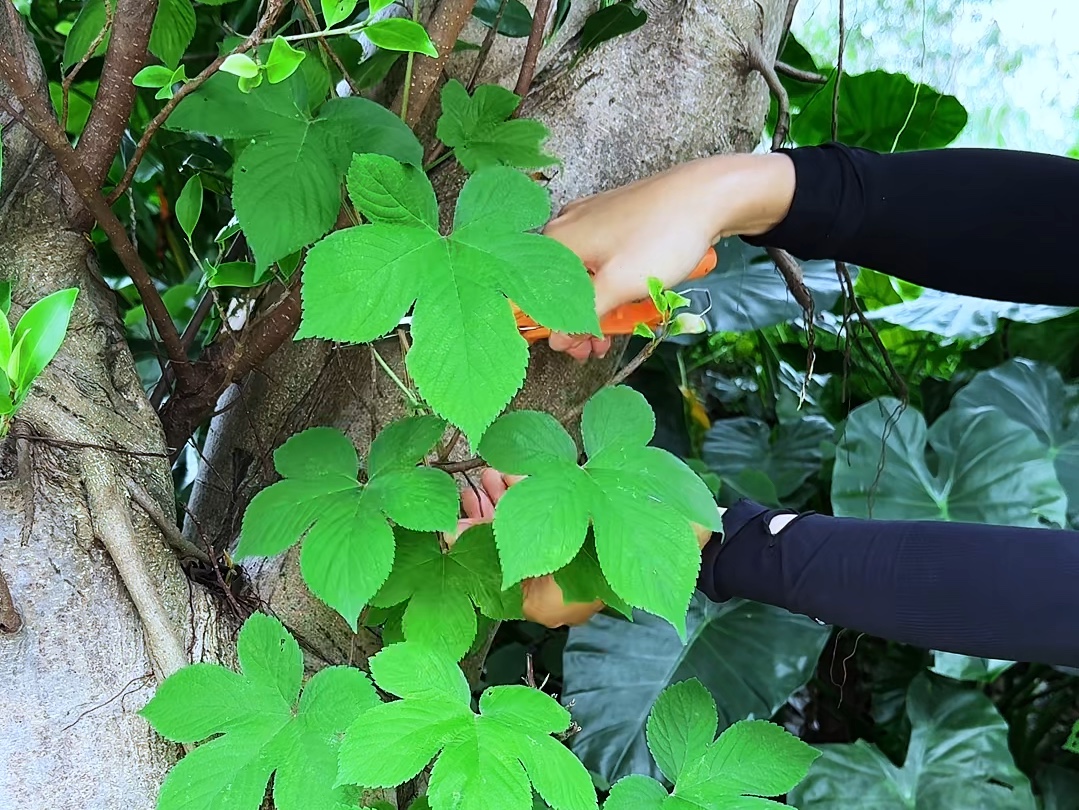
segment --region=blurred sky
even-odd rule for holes
[[[848,43],[845,56],[847,72],[858,73],[878,68],[907,73],[911,78],[957,96],[967,109],[971,119],[958,144],[1034,150],[1079,156],[1079,0],[846,0]],[[822,66],[836,63],[838,0],[800,0],[793,31]]]

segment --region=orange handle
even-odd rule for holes
[[[650,298],[625,304],[614,309],[601,319],[601,329],[604,335],[620,335],[631,334],[638,323],[643,323],[653,328],[661,324],[662,316]],[[515,306],[513,308],[518,327],[528,342],[532,343],[550,337],[551,329],[540,326]],[[705,276],[715,268],[717,263],[717,256],[714,248],[710,248],[688,277],[694,279]]]

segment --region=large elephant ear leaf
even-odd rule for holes
[[[719,733],[745,717],[769,718],[811,677],[830,630],[812,620],[772,606],[737,600],[715,605],[696,592],[685,623],[689,642],[684,645],[668,622],[637,610],[632,623],[601,614],[585,625],[571,629],[564,656],[565,704],[572,704],[574,718],[583,729],[573,739],[572,748],[590,770],[611,782],[631,774],[642,774],[659,780],[663,775],[649,751],[647,727],[648,710],[668,686],[697,678],[715,701]],[[660,766],[669,770],[676,757],[659,754]],[[715,723],[708,730],[715,734]]]
[[[1064,523],[1067,499],[1043,445],[1030,428],[996,411],[950,409],[928,430],[923,415],[891,398],[881,398],[852,411],[837,449],[832,488],[832,503],[836,516],[905,520],[945,520],[1033,527]],[[927,452],[935,455],[936,472],[930,470]]]
[[[996,411],[1032,429],[1048,457],[1053,461],[1059,481],[1067,495],[1070,515],[1079,512],[1079,419],[1074,416],[1076,393],[1067,389],[1059,372],[1053,367],[1023,359],[1016,359],[990,370],[979,373],[954,399],[951,408],[966,411]]]
[[[982,807],[997,810],[1033,810],[1036,806],[1028,778],[1016,767],[1008,747],[1008,726],[989,699],[978,691],[935,680],[924,674],[912,681],[907,700],[907,713],[913,728],[904,766],[896,767],[880,750],[862,740],[852,744],[821,745],[822,756],[813,765],[807,778],[790,792],[788,800],[802,810],[829,810],[840,807],[871,807],[877,810],[908,810],[912,808],[939,808]]]

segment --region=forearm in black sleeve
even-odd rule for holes
[[[948,292],[1021,303],[1079,306],[1079,272],[1068,263],[1079,215],[1079,160],[1033,153],[984,149],[953,149],[885,154],[834,144],[783,150],[795,162],[796,188],[789,214],[774,230],[744,241],[782,248],[803,259],[837,259],[880,271],[917,284]]]
[[[880,521],[801,515],[774,536],[768,527],[773,517],[789,513],[742,500],[724,514],[725,540],[716,535],[705,547],[699,588],[715,602],[738,596],[775,605],[825,622],[920,647],[983,657],[1079,667],[1079,532],[1007,527],[942,522]]]

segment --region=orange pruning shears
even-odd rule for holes
[[[603,317],[600,324],[603,336],[632,334],[636,325],[642,323],[654,329],[661,324],[662,316],[650,298],[640,301],[632,302],[618,307]],[[550,337],[551,330],[538,324],[523,312],[514,303],[513,310],[519,330],[530,344]],[[717,255],[714,248],[710,248],[687,279],[701,278],[711,272],[717,266]]]

